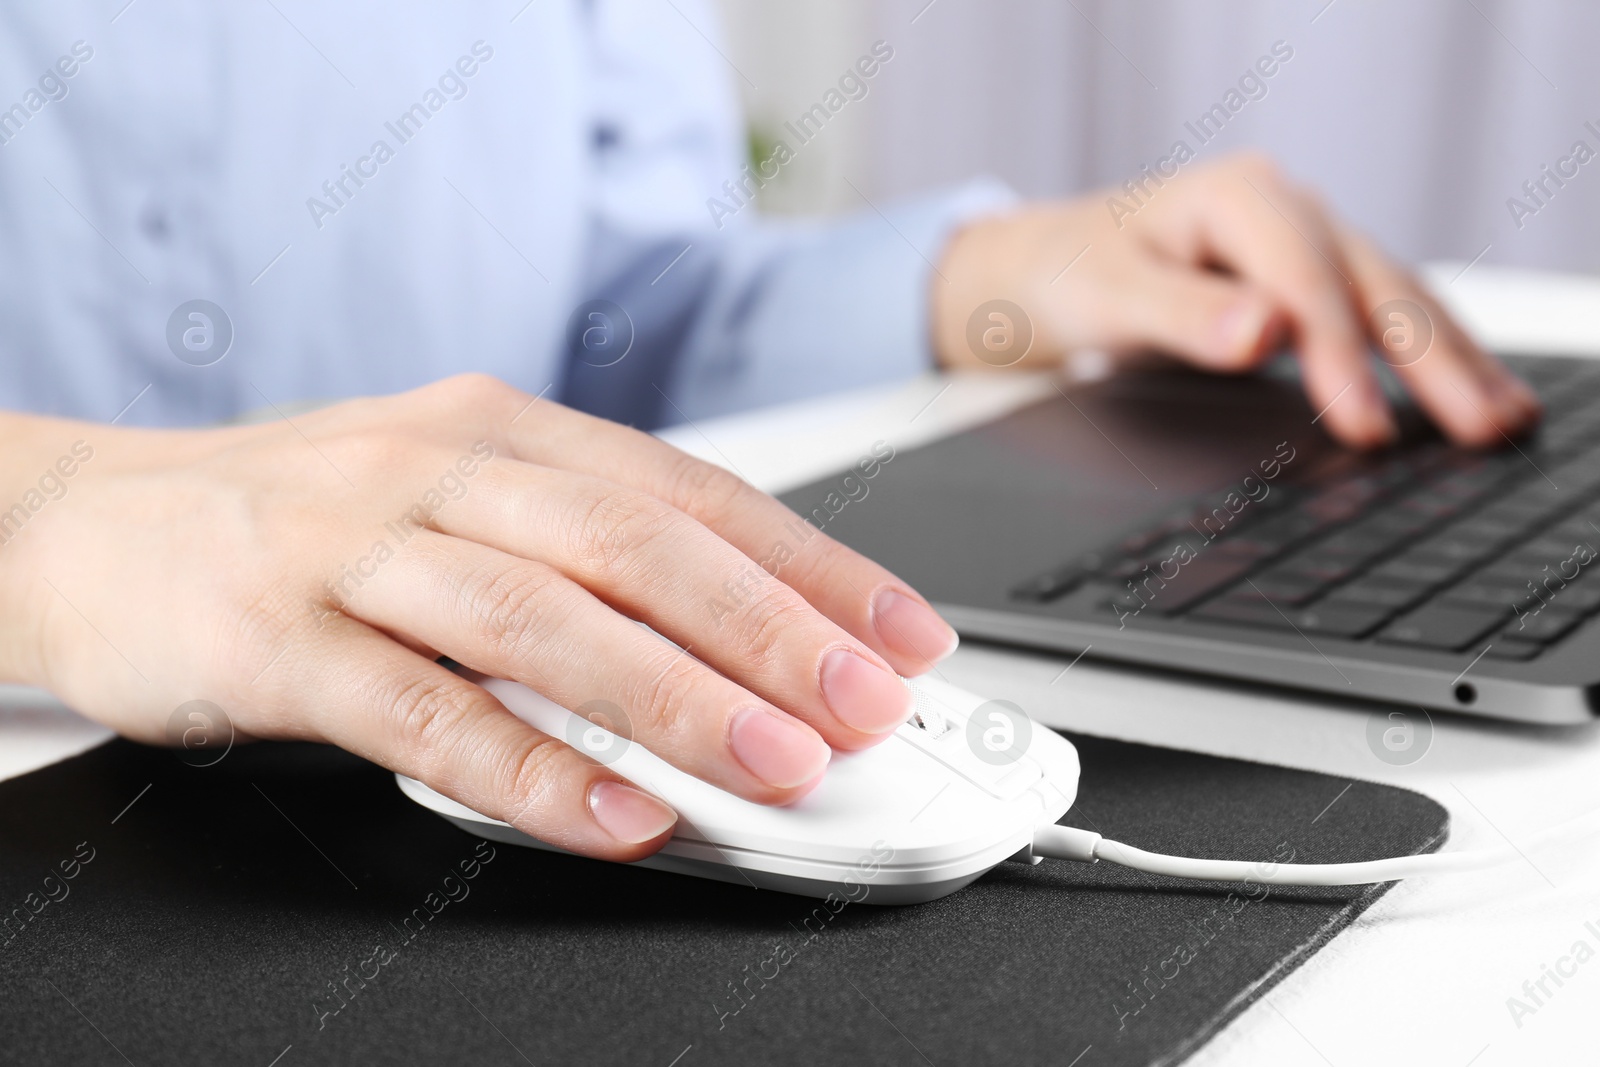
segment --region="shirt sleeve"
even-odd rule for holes
[[[739,119],[730,86],[717,63],[714,23],[703,4],[611,6],[601,2],[595,6],[596,99],[594,148],[596,177],[581,301],[567,324],[563,402],[645,429],[912,376],[932,366],[928,303],[943,248],[955,228],[1014,201],[1004,185],[987,180],[894,203],[867,203],[854,215],[827,221],[788,222],[762,217],[732,196],[745,174]],[[678,20],[653,24],[636,13],[647,6]]]

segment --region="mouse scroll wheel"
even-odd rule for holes
[[[950,722],[935,706],[934,702],[923,692],[906,680],[902,679],[907,688],[911,690],[914,698],[914,705],[908,721],[911,725],[927,734],[930,738],[938,738],[950,730]]]

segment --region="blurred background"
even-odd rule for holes
[[[758,159],[880,39],[894,55],[867,84],[867,96],[842,108],[761,193],[764,208],[775,213],[835,212],[984,174],[997,176],[1028,197],[1067,196],[1126,181],[1185,141],[1200,162],[1237,149],[1263,148],[1394,253],[1409,261],[1450,260],[1593,272],[1600,269],[1600,157],[1600,92],[1600,3],[1591,0],[937,0],[721,0],[729,77],[741,91]],[[1267,78],[1239,83],[1275,47],[1293,53]],[[1189,129],[1218,104],[1228,117],[1199,132]]]

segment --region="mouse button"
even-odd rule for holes
[[[956,727],[935,738],[909,724],[899,728],[893,736],[924,757],[929,757],[991,796],[1003,800],[1012,799],[1028,789],[1043,773],[1039,765],[1024,752],[1008,751],[998,752],[969,744],[968,732]]]
[[[931,738],[936,739],[945,735],[953,728],[954,723],[936,699],[923,688],[906,682],[907,687],[913,695],[913,709],[904,727],[920,732]]]
[[[1046,732],[1045,744],[1039,744],[1030,749],[1030,755],[1038,761],[1043,771],[1043,780],[1041,787],[1052,801],[1058,796],[1064,799],[1069,804],[1075,800],[1081,772],[1081,764],[1076,747],[1066,738],[1052,730]]]
[[[910,747],[892,740],[862,751],[837,753],[822,782],[809,794],[789,807],[764,809],[743,826],[750,847],[844,863],[853,862],[881,841],[895,849],[896,863],[936,861],[953,854],[964,855],[986,842],[993,831],[983,812],[999,806],[996,801],[962,777]]]
[[[691,775],[650,754],[650,759],[619,760],[615,769],[630,781],[665,800],[679,815],[674,837],[706,842],[737,842],[762,827],[778,822],[794,825],[804,824],[805,816],[796,816],[794,807],[770,807],[736,796]]]

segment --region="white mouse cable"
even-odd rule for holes
[[[1479,870],[1526,857],[1514,849],[1491,849],[1406,856],[1363,862],[1322,864],[1284,864],[1184,857],[1148,852],[1104,837],[1097,833],[1059,825],[1046,825],[1035,830],[1032,849],[1036,856],[1092,863],[1104,861],[1153,874],[1197,880],[1299,886],[1355,885],[1391,881],[1415,876]],[[1600,811],[1590,812],[1530,835],[1524,846],[1530,849],[1553,840],[1566,840],[1600,828]]]
[[[1332,886],[1380,883],[1421,875],[1445,874],[1484,869],[1526,857],[1513,848],[1412,855],[1362,862],[1322,864],[1290,864],[1193,858],[1149,852],[1089,831],[1049,823],[1034,830],[1030,856],[1090,863],[1106,862],[1154,874],[1201,881],[1246,882],[1291,886]],[[938,737],[951,729],[936,700],[917,683],[903,677],[901,681],[915,696],[909,722],[931,736]],[[1529,848],[1555,840],[1565,840],[1600,830],[1600,809],[1535,833],[1523,843]]]

